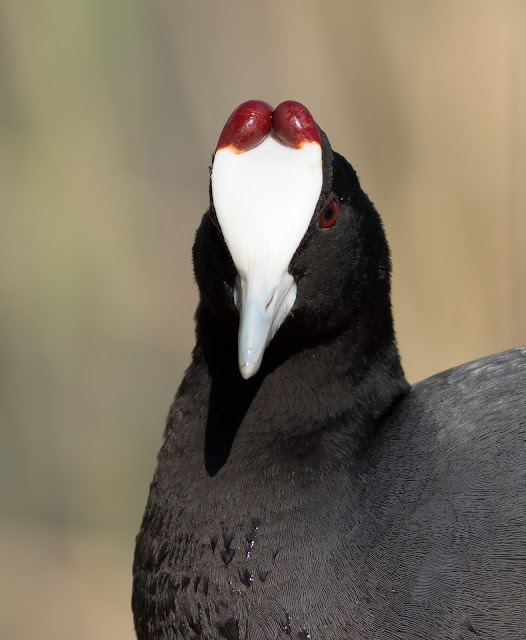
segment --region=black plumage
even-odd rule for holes
[[[172,405],[136,548],[134,567],[133,608],[138,639],[264,640],[286,638],[297,640],[457,640],[526,637],[526,348],[518,348],[443,372],[410,388],[404,377],[395,340],[390,302],[390,257],[378,213],[360,187],[354,170],[322,134],[323,188],[310,225],[288,268],[299,286],[293,310],[267,348],[259,373],[247,381],[240,376],[237,360],[238,313],[232,298],[237,273],[211,209],[202,219],[193,250],[195,273],[200,292],[193,359]],[[339,204],[339,219],[331,229],[320,229],[318,221],[332,199]]]

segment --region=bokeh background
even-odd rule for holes
[[[225,119],[240,102],[256,96],[276,105],[289,97],[305,103],[339,151],[355,165],[365,188],[381,212],[391,243],[394,267],[393,305],[403,362],[411,382],[469,359],[526,342],[526,2],[520,0],[268,0],[259,2],[154,0],[0,0],[0,635],[1,639],[110,640],[133,638],[130,598],[133,542],[140,521],[169,404],[190,358],[196,297],[189,258],[194,231],[208,203],[208,162]]]

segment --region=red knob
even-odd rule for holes
[[[268,103],[258,100],[250,100],[237,107],[226,122],[219,139],[217,150],[232,146],[236,152],[239,153],[246,151],[255,147],[263,141],[268,135],[270,131],[272,122],[272,108]]]
[[[289,100],[278,105],[274,111],[272,117],[272,122],[275,133],[285,144],[297,148],[306,142],[316,142],[321,145],[321,137],[317,126],[310,112],[300,103],[295,101]]]

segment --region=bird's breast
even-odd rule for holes
[[[328,483],[322,483],[319,478],[290,476],[284,484],[263,476],[246,483],[223,471],[205,482],[201,499],[196,495],[184,502],[182,486],[180,502],[173,507],[152,498],[137,542],[136,575],[142,585],[135,589],[136,596],[144,599],[141,610],[156,609],[151,619],[169,626],[177,620],[180,638],[193,638],[195,633],[210,633],[210,637],[231,640],[256,637],[269,638],[290,637],[289,631],[294,628],[297,637],[307,639],[313,630],[309,624],[312,619],[312,600],[321,588],[326,596],[335,591],[342,576],[339,527],[335,521],[344,501],[335,490],[327,490]],[[301,599],[297,598],[299,584],[303,585]]]

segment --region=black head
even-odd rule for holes
[[[355,170],[342,156],[334,152],[325,134],[318,128],[321,150],[321,186],[317,202],[310,211],[306,229],[289,262],[286,270],[297,289],[292,305],[268,342],[267,353],[280,352],[281,356],[327,340],[345,331],[358,347],[394,339],[390,301],[390,255],[380,218],[373,205],[361,188]],[[212,186],[210,192],[210,208],[204,216],[197,232],[193,253],[195,274],[200,293],[200,302],[197,314],[197,340],[219,339],[235,351],[240,324],[240,316],[235,300],[243,313],[240,276],[233,259],[216,210]],[[273,218],[272,234],[289,234],[288,212],[285,208]],[[245,216],[249,219],[251,211],[247,210]],[[268,183],[267,188],[272,191],[273,185]]]

